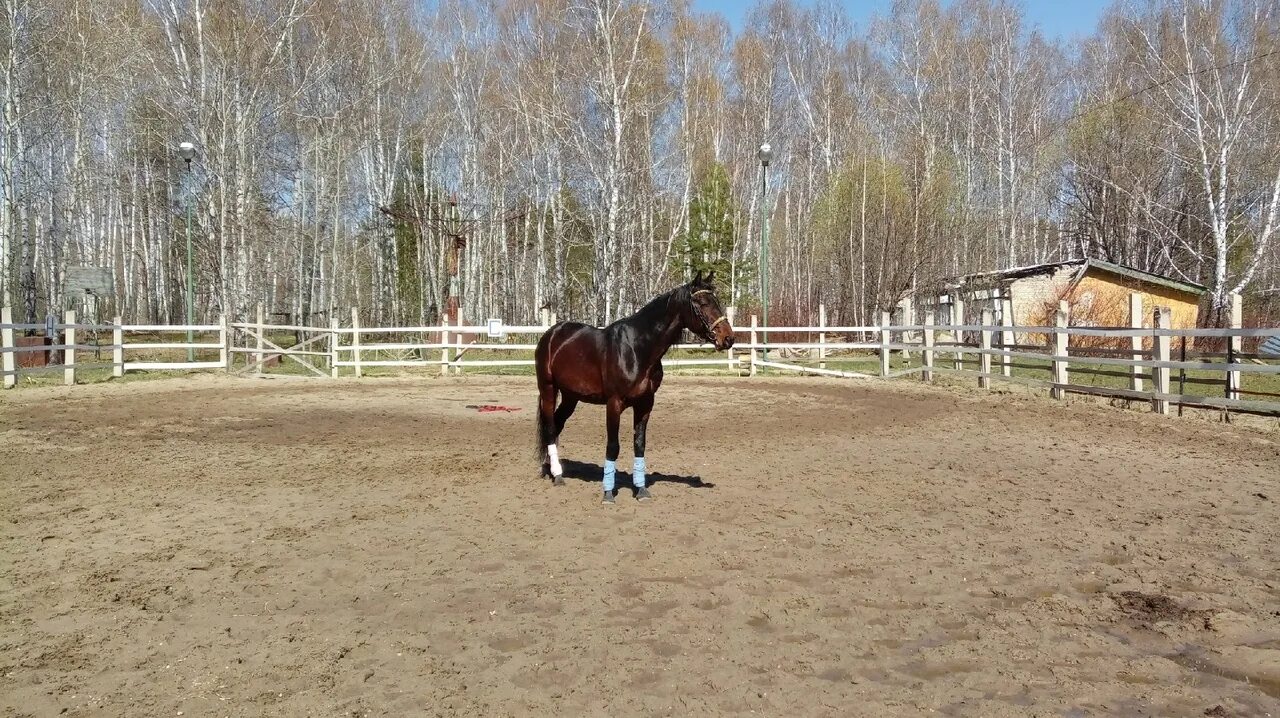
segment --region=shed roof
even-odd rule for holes
[[[974,284],[1005,282],[1028,277],[1054,273],[1065,268],[1078,268],[1077,278],[1083,276],[1090,268],[1185,292],[1196,294],[1203,294],[1207,289],[1202,285],[1177,279],[1098,259],[1090,258],[1061,261],[965,275],[954,279],[947,283],[947,287],[958,288]]]

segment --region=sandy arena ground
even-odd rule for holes
[[[604,412],[584,406],[571,422],[561,445],[573,481],[560,490],[534,478],[532,380],[511,378],[317,380],[201,378],[9,392],[0,397],[0,516],[6,528],[0,574],[0,702],[6,715],[756,715],[1280,716],[1280,447],[1278,435],[1198,420],[1165,419],[1101,406],[919,386],[825,380],[668,378],[649,428],[655,501],[640,505],[624,490],[615,509],[598,505]],[[478,413],[467,404],[518,405],[515,413]],[[624,416],[622,467],[630,467],[630,424]]]

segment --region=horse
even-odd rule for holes
[[[716,297],[713,272],[704,277],[700,271],[692,281],[661,294],[632,315],[616,321],[602,329],[575,322],[558,322],[541,336],[535,350],[535,367],[539,396],[538,417],[538,452],[542,463],[539,479],[549,473],[555,486],[565,485],[557,447],[559,436],[579,402],[605,405],[607,438],[602,503],[613,505],[620,417],[625,408],[632,408],[634,421],[634,462],[633,481],[638,501],[647,501],[652,497],[645,483],[645,449],[647,425],[657,392],[663,380],[662,357],[680,337],[683,330],[689,330],[722,351],[734,346],[734,332]],[[557,394],[562,398],[557,408]]]

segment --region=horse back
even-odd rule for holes
[[[540,339],[535,352],[535,367],[539,384],[550,383],[561,392],[573,395],[590,403],[601,403],[605,402],[604,365],[607,357],[605,331],[579,322],[562,322],[551,327]]]

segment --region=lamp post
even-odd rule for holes
[[[762,334],[762,340],[766,347],[763,353],[764,359],[768,359],[767,353],[769,318],[769,229],[767,205],[767,170],[773,155],[771,145],[766,142],[759,146],[758,155],[761,165],[761,184],[762,190],[760,208],[761,234],[761,248],[760,253],[762,306],[764,330]]]
[[[187,271],[186,322],[188,326],[187,334],[188,352],[188,362],[194,362],[194,348],[190,346],[193,342],[193,332],[190,328],[194,323],[194,301],[192,245],[191,228],[192,223],[191,178],[191,163],[195,156],[196,152],[194,144],[190,142],[182,142],[179,146],[178,155],[185,161],[187,172],[188,195],[186,205],[186,267]]]

